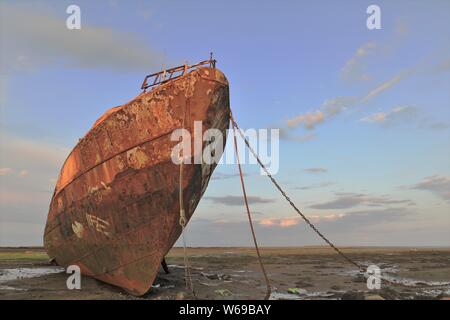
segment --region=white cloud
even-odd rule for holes
[[[58,64],[87,68],[104,68],[116,70],[148,70],[155,67],[160,67],[164,62],[164,55],[150,47],[147,39],[138,37],[134,34],[114,30],[110,28],[91,26],[83,22],[81,30],[68,30],[65,25],[65,17],[59,17],[51,15],[39,9],[21,4],[2,2],[0,6],[1,29],[0,33],[2,46],[1,56],[2,68],[11,67],[18,69],[34,69],[43,65]]]
[[[351,58],[346,62],[340,73],[341,78],[347,81],[366,81],[371,79],[371,77],[368,73],[366,64],[365,60],[368,56],[373,55],[376,50],[379,46],[374,42],[369,42],[358,48]]]
[[[261,225],[271,227],[269,226],[284,227],[289,227],[297,225],[301,222],[299,218],[266,218],[268,219],[263,219],[257,222]]]
[[[299,126],[302,126],[306,129],[313,129],[319,124],[323,123],[324,121],[333,117],[350,107],[358,100],[354,97],[344,96],[325,100],[321,106],[317,110],[304,113],[296,116],[286,121],[286,126],[285,130],[291,130]]]
[[[400,106],[386,112],[375,113],[363,118],[359,121],[374,123],[393,124],[402,121],[406,121],[410,120],[414,116],[417,111],[415,107],[407,106]]]
[[[4,168],[0,168],[0,176],[4,176],[12,174],[15,171],[11,168],[5,167]]]
[[[415,213],[405,208],[377,208],[379,209],[361,210],[350,212],[323,214],[312,214],[305,212],[306,215],[318,228],[322,232],[337,245],[442,245],[448,242],[448,231],[439,224],[430,224],[428,228],[423,228],[423,219],[419,223],[422,237],[418,237],[417,224]],[[252,241],[248,225],[248,221],[241,219],[237,221],[210,220],[201,218],[202,212],[197,212],[187,226],[187,237],[189,246],[252,246]],[[294,214],[289,217],[271,217],[255,220],[254,227],[260,246],[273,246],[326,245],[300,217]],[[176,244],[181,245],[180,241]]]
[[[312,129],[318,124],[323,122],[325,117],[324,113],[321,111],[316,111],[314,112],[308,112],[304,114],[299,115],[294,118],[287,120],[287,125],[290,127],[295,127],[301,124],[307,129]]]
[[[434,175],[432,176],[426,177],[420,182],[416,184],[405,187],[409,189],[424,190],[431,192],[442,199],[450,202],[450,176],[440,175]]]
[[[383,92],[393,87],[410,74],[410,71],[404,71],[399,73],[392,78],[380,84],[376,87],[368,92],[366,96],[364,96],[361,100],[362,103],[366,103]]]
[[[409,106],[399,106],[387,111],[375,113],[365,117],[361,118],[360,121],[370,123],[378,124],[384,127],[390,127],[397,126],[402,124],[411,126],[412,125],[418,128],[423,129],[438,131],[439,130],[445,130],[449,128],[449,123],[441,121],[438,121],[424,117],[423,115],[419,117],[419,109],[415,107]]]
[[[400,71],[393,77],[379,84],[367,92],[364,96],[358,97],[350,96],[338,97],[331,99],[325,100],[323,104],[315,110],[300,114],[286,121],[286,125],[283,134],[286,137],[292,136],[289,131],[301,125],[306,129],[313,129],[318,125],[323,123],[351,107],[361,104],[367,103],[386,91],[391,89],[405,79],[418,74],[429,72],[435,73],[448,71],[450,66],[450,60],[447,58],[438,63],[428,64],[419,68],[418,66]],[[408,118],[412,118],[417,108],[406,106],[399,106],[388,112],[380,112],[364,118],[360,120],[367,122],[373,122],[390,124],[390,122]],[[424,119],[422,127],[439,130],[448,128],[450,124],[443,122],[435,122]],[[367,50],[372,49],[372,46],[367,47],[363,46],[357,52],[358,57],[368,55]]]
[[[16,171],[12,168],[6,167],[2,167],[4,168],[0,168],[0,176],[5,176],[14,174]],[[26,170],[20,170],[17,175],[20,177],[24,177],[28,175],[28,171]]]
[[[386,113],[380,112],[381,113],[376,113],[361,119],[360,120],[360,121],[369,122],[384,122],[386,118]]]
[[[336,193],[337,198],[333,200],[315,204],[310,206],[309,208],[326,210],[331,209],[346,209],[360,206],[379,207],[394,205],[407,206],[412,206],[416,204],[413,201],[408,199],[394,199],[390,197],[385,195],[381,196],[377,196],[359,193]]]
[[[366,95],[360,98],[350,96],[344,97],[338,97],[326,100],[317,110],[300,114],[286,121],[284,136],[288,137],[289,133],[288,131],[300,126],[310,130],[341,113],[349,108],[354,106],[358,103],[366,103],[380,94],[396,85],[403,79],[411,74],[411,71],[407,70],[399,73],[392,78],[382,83],[368,92]],[[383,122],[385,114],[380,113],[375,115],[370,119],[365,120],[374,122],[376,121]]]
[[[383,41],[376,42],[374,41],[370,41],[360,46],[345,63],[340,72],[341,79],[347,82],[368,82],[374,78],[369,69],[370,66],[373,70],[376,63],[378,66],[384,57],[390,57],[392,53],[399,49],[403,41],[402,41],[409,32],[409,26],[404,18],[397,18],[392,33]]]
[[[263,226],[272,227],[278,227],[285,228],[295,226],[303,222],[302,217],[290,217],[288,218],[271,218],[261,219],[258,223]],[[339,214],[317,215],[309,215],[308,218],[312,223],[317,223],[334,221],[340,219],[344,218],[347,214],[343,214]]]
[[[28,170],[24,170],[26,169],[22,170],[19,172],[19,176],[22,177],[24,177],[28,175],[29,174]]]

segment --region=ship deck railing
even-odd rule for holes
[[[198,63],[191,65],[186,64],[157,72],[146,76],[142,82],[141,89],[145,92],[150,88],[163,84],[167,82],[183,76],[188,73],[192,69],[197,68],[201,66],[208,65],[212,68],[215,68],[216,60],[212,58],[212,54],[210,59],[202,61]]]

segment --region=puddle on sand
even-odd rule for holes
[[[441,295],[444,295],[449,296],[450,294],[450,289],[442,289],[444,290],[438,289],[433,289],[431,290],[423,290],[422,293],[423,294],[427,295],[425,296],[437,297]]]
[[[301,289],[300,290],[298,294],[286,293],[276,292],[272,292],[269,298],[269,300],[305,300],[317,298],[328,299],[332,299],[332,297],[336,294],[332,292],[323,292],[319,291],[315,292],[308,292],[307,290]]]
[[[401,291],[401,287],[416,288],[416,295],[423,295],[431,297],[436,297],[440,295],[450,295],[450,281],[428,281],[402,277],[398,275],[400,269],[396,265],[379,263],[378,265],[381,270],[381,280],[393,285],[399,286]],[[338,274],[347,276],[363,278],[367,279],[369,275],[356,270],[348,270],[338,273]],[[360,262],[360,264],[366,267],[376,263],[364,262]]]
[[[0,285],[0,290],[5,290],[20,291],[26,291],[26,289],[16,288],[10,286]]]
[[[450,282],[440,281],[428,281],[411,279],[407,278],[403,278],[386,274],[388,275],[382,275],[380,279],[385,280],[391,283],[397,284],[409,287],[427,286],[434,287],[450,286]]]
[[[60,267],[41,267],[39,268],[18,268],[4,269],[0,269],[0,290],[23,290],[25,289],[15,288],[4,284],[10,281],[38,277],[43,276],[49,274],[59,273],[64,272],[64,269]]]
[[[450,281],[432,281],[420,280],[408,278],[401,277],[396,274],[401,270],[395,265],[379,263],[378,265],[381,271],[381,279],[392,284],[402,285],[406,287],[417,287],[421,286],[436,287],[446,287],[450,286]],[[344,275],[348,275],[353,277],[362,276],[366,278],[370,275],[364,274],[357,270],[346,270],[348,271],[339,272],[339,274]],[[366,267],[372,264],[376,265],[375,263],[365,262],[360,262],[361,265]]]
[[[171,268],[176,269],[183,269],[187,268],[183,265],[170,264],[166,267],[168,267],[170,271]],[[192,267],[191,265],[190,269],[193,270],[197,270],[202,271],[203,269],[203,267]]]
[[[301,300],[301,298],[299,295],[287,293],[273,292],[272,292],[269,298],[269,300]]]

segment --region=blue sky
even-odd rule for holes
[[[62,163],[70,150],[105,110],[124,103],[136,96],[144,75],[162,68],[205,59],[214,50],[219,67],[230,80],[231,107],[242,128],[280,128],[282,133],[280,148],[280,170],[277,175],[297,204],[337,243],[343,245],[450,245],[450,4],[446,1],[398,1],[391,1],[173,1],[1,1],[0,6],[0,104],[0,245],[39,244],[55,179]],[[235,203],[236,197],[241,195],[234,165],[220,165],[189,226],[188,239],[192,245],[251,245],[244,207]],[[293,245],[322,244],[281,199],[266,177],[259,176],[257,166],[246,164],[247,182],[260,240],[263,245]],[[65,27],[66,9],[72,3],[81,7],[81,30],[69,30]],[[366,8],[374,3],[381,7],[381,30],[368,30]]]

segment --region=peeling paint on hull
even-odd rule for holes
[[[71,152],[61,170],[50,206],[44,237],[44,244],[48,254],[61,266],[78,265],[83,274],[120,287],[135,295],[142,295],[150,289],[159,269],[160,263],[180,235],[178,187],[179,167],[171,162],[171,149],[178,143],[170,140],[171,133],[182,126],[183,112],[185,112],[185,128],[189,130],[193,139],[194,121],[202,121],[202,134],[206,129],[215,128],[223,132],[224,146],[229,122],[229,93],[228,82],[222,72],[215,68],[201,67],[183,76],[156,87],[152,91],[141,94],[127,104],[111,109],[102,116]],[[184,164],[183,185],[186,217],[190,219],[206,188],[215,165],[197,164]]]

